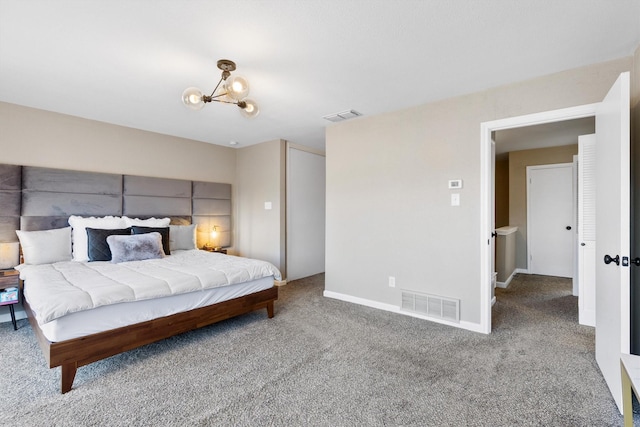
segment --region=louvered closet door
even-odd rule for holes
[[[596,294],[595,284],[596,280],[596,234],[595,219],[596,198],[595,189],[596,184],[595,177],[595,164],[596,136],[592,135],[579,136],[578,173],[578,240],[579,244],[578,251],[579,323],[584,325],[595,326]]]

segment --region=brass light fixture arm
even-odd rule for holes
[[[203,95],[202,99],[204,103],[213,102],[213,101],[218,102],[232,104],[241,106],[240,105],[241,102],[245,105],[240,107],[243,108],[247,105],[243,101],[239,102],[235,101],[227,101],[219,99],[215,99],[227,95],[227,93],[222,93],[214,96],[216,91],[222,83],[224,81],[230,76],[231,72],[236,69],[236,64],[230,60],[222,59],[217,62],[217,67],[222,70],[221,77],[219,81],[210,95]]]

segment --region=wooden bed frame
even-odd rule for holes
[[[27,301],[23,299],[24,307],[50,369],[61,365],[61,394],[71,390],[78,367],[179,334],[260,309],[266,308],[269,319],[274,316],[274,303],[278,296],[278,288],[274,286],[268,289],[216,304],[107,331],[59,342],[50,342],[43,334]]]

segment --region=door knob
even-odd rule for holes
[[[566,230],[570,230],[573,228],[570,226],[566,226]]]
[[[604,257],[604,263],[608,265],[609,264],[613,261],[616,265],[620,265],[620,259],[619,255],[616,255],[615,258],[610,257],[612,256],[606,255]]]
[[[631,259],[631,263],[635,265],[636,266],[640,266],[640,257],[637,257],[632,260]]]

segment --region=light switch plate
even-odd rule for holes
[[[451,195],[451,206],[459,206],[460,204],[460,194],[458,193],[454,193],[452,194]]]
[[[264,205],[264,209],[267,210],[271,210],[272,208],[272,202],[265,202]]]

